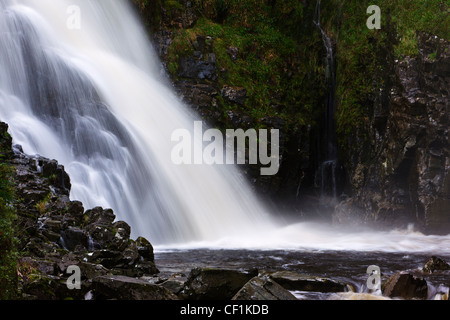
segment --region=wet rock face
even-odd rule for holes
[[[374,157],[370,163],[358,163],[347,168],[351,168],[350,180],[353,187],[354,197],[339,206],[334,220],[339,223],[352,221],[353,217],[363,222],[376,222],[383,226],[404,226],[409,223],[413,223],[423,231],[430,233],[448,233],[450,229],[450,162],[449,129],[449,89],[448,84],[450,79],[448,71],[450,64],[450,42],[422,32],[419,36],[419,54],[417,58],[408,57],[394,64],[395,78],[387,94],[384,116],[374,117],[371,130]]]

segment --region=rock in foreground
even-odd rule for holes
[[[280,285],[265,275],[264,277],[255,277],[250,280],[244,286],[231,300],[297,300],[294,295],[285,289]]]
[[[276,272],[270,275],[270,277],[284,288],[288,290],[306,291],[323,292],[327,293],[336,292],[346,292],[350,289],[349,285],[331,279],[298,274],[293,272],[283,271],[279,271],[281,272]]]
[[[177,296],[167,289],[161,286],[150,283],[144,280],[118,275],[108,275],[95,278],[92,286],[95,293],[95,299],[101,300],[106,299],[131,300],[177,300]]]
[[[233,270],[214,268],[193,268],[190,273],[184,287],[179,296],[183,299],[190,300],[228,300],[232,298],[249,280],[258,275],[257,270],[245,271]]]
[[[409,273],[403,272],[399,272],[390,277],[384,285],[383,290],[383,294],[388,297],[397,297],[405,299],[426,299],[428,294],[428,286],[426,280],[417,277]]]

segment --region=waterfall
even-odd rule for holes
[[[318,0],[316,4],[314,23],[320,31],[326,53],[325,61],[326,71],[326,76],[329,88],[327,98],[325,102],[326,109],[325,113],[323,130],[322,134],[321,163],[316,172],[315,183],[320,189],[320,195],[323,204],[333,206],[338,202],[337,198],[339,190],[338,181],[342,174],[342,168],[338,161],[337,142],[335,119],[336,103],[335,99],[336,87],[336,74],[335,55],[331,38],[325,31],[321,24],[321,1]]]
[[[162,77],[160,65],[143,29],[127,0],[0,0],[0,120],[7,122],[15,144],[21,144],[25,152],[58,160],[70,175],[72,184],[71,199],[82,201],[86,209],[98,206],[113,209],[118,219],[128,222],[132,230],[132,236],[143,235],[158,248],[167,247],[186,248],[203,246],[225,248],[264,248],[339,250],[438,251],[449,247],[450,237],[428,237],[412,231],[383,233],[355,230],[340,232],[325,226],[295,221],[281,222],[273,216],[252,191],[234,165],[175,165],[171,160],[172,143],[171,136],[176,129],[192,129],[198,117],[183,105]],[[321,170],[323,193],[337,182],[326,182],[336,178],[336,151],[330,147]],[[67,23],[74,6],[80,10],[80,28],[69,28]],[[330,97],[328,121],[334,117],[334,93]],[[324,45],[328,49],[332,50],[332,45]]]
[[[221,237],[261,232],[262,224],[271,223],[265,209],[233,166],[175,165],[171,162],[171,133],[178,128],[191,129],[197,117],[184,106],[160,77],[160,65],[143,29],[127,1],[54,0],[0,0],[0,118],[9,124],[14,143],[21,144],[26,153],[56,159],[66,167],[72,181],[71,199],[82,201],[86,207],[102,206],[113,209],[119,219],[127,221],[132,227],[133,234],[145,236],[155,244],[217,239]],[[71,10],[75,6],[79,14],[79,28],[70,28]]]

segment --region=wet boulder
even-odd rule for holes
[[[68,204],[67,209],[67,215],[72,218],[74,219],[74,220],[77,224],[81,224],[83,220],[84,210],[83,204],[79,201],[72,201]]]
[[[439,271],[450,270],[450,265],[444,260],[435,256],[432,256],[424,265],[422,269],[424,272],[428,273],[432,273],[436,271]]]
[[[56,160],[51,160],[41,157],[40,156],[37,160],[39,166],[41,167],[43,176],[49,179],[49,182],[54,186],[60,189],[61,193],[66,195],[70,194],[71,184],[69,175],[65,172],[64,166],[60,165]]]
[[[143,237],[138,237],[136,240],[136,246],[139,254],[144,260],[153,261],[154,261],[154,252],[153,247],[149,241]]]
[[[182,273],[176,273],[172,275],[168,278],[169,279],[164,280],[160,285],[168,289],[175,294],[179,294],[183,288],[185,283],[187,279],[186,275]]]
[[[106,276],[101,276],[93,279],[92,284],[95,299],[103,300],[107,299],[128,300],[177,300],[177,297],[171,291],[164,287],[150,283],[144,280],[120,275],[108,275]]]
[[[387,281],[382,287],[383,295],[393,298],[396,297],[406,299],[426,299],[428,295],[428,285],[426,280],[417,277],[412,274],[405,272],[399,272],[390,277]]]
[[[228,300],[232,298],[249,280],[258,275],[257,270],[244,271],[227,269],[211,268],[193,268],[190,273],[184,287],[179,295],[181,299],[192,300]]]
[[[61,243],[63,247],[71,251],[73,251],[77,246],[81,246],[85,248],[88,248],[89,244],[89,237],[85,230],[75,227],[68,227],[68,228],[62,231],[61,232]]]
[[[101,207],[96,207],[90,210],[87,210],[85,214],[88,216],[89,224],[92,224],[105,226],[109,226],[112,224],[116,217],[112,209],[104,209]]]
[[[244,285],[232,299],[233,300],[297,300],[294,295],[277,283],[267,276],[261,277],[254,277]]]
[[[333,292],[345,292],[350,291],[351,287],[346,284],[332,279],[326,278],[307,275],[303,275],[292,272],[286,271],[281,271],[270,274],[270,278],[279,284],[284,288],[288,290],[322,292],[328,293]]]

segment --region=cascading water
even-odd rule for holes
[[[0,117],[9,123],[15,142],[21,144],[27,153],[36,153],[59,160],[66,168],[72,180],[71,198],[80,200],[88,207],[100,205],[113,208],[120,219],[130,223],[135,234],[145,235],[155,243],[202,240],[242,233],[247,234],[268,220],[262,207],[234,168],[191,165],[177,166],[171,163],[171,133],[177,128],[192,128],[195,119],[164,84],[159,74],[158,64],[141,28],[126,1],[25,1],[2,0],[0,10],[1,53],[0,60]],[[79,31],[67,27],[68,16],[67,9],[76,3],[81,17]]]
[[[320,192],[322,203],[326,205],[333,206],[337,204],[337,200],[339,185],[338,180],[340,180],[342,169],[338,161],[336,128],[335,123],[335,118],[336,104],[335,100],[336,86],[336,74],[335,57],[332,40],[322,27],[321,22],[321,15],[320,10],[322,1],[318,0],[316,4],[314,23],[320,31],[326,52],[325,62],[326,70],[326,76],[329,88],[327,99],[325,103],[326,109],[322,134],[322,142],[321,163],[316,172],[315,184],[320,187]]]
[[[71,199],[82,201],[86,207],[100,206],[112,208],[118,217],[131,225],[134,235],[143,235],[159,248],[172,245],[176,247],[203,246],[236,248],[335,249],[339,250],[438,251],[450,247],[450,237],[429,237],[413,232],[357,233],[341,232],[314,224],[300,223],[282,227],[268,212],[233,166],[176,165],[171,162],[171,134],[177,129],[192,129],[196,118],[179,100],[161,78],[159,64],[142,28],[126,0],[0,0],[0,119],[8,123],[15,143],[22,145],[25,152],[56,159],[64,166],[72,181]],[[81,12],[80,30],[68,28],[68,8],[77,5]]]

